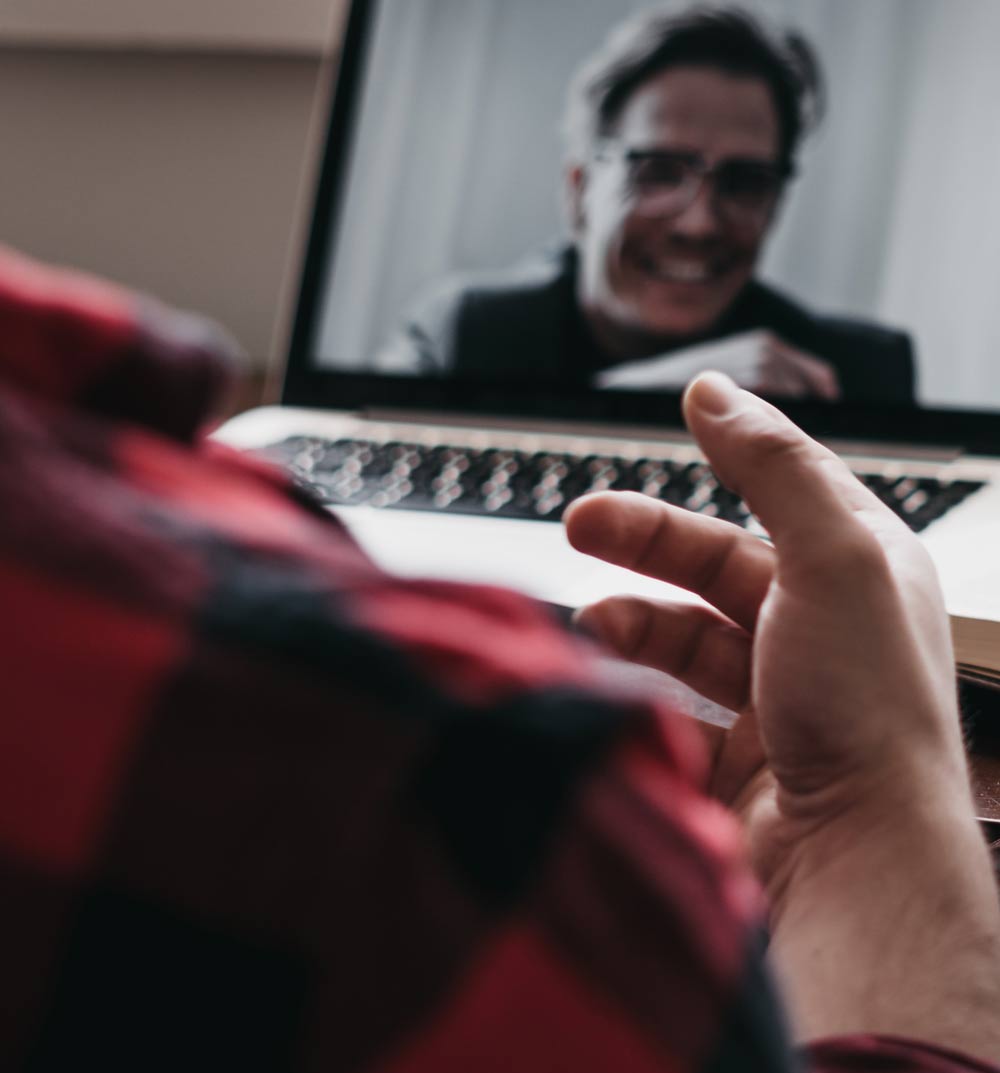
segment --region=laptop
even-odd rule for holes
[[[682,426],[679,387],[601,387],[597,376],[439,368],[399,346],[414,333],[411,311],[462,283],[487,290],[499,280],[544,281],[573,250],[560,193],[564,151],[559,122],[571,74],[616,25],[645,5],[624,0],[353,0],[346,23],[301,262],[279,405],[262,407],[230,420],[218,437],[282,461],[321,494],[378,562],[394,572],[504,584],[567,608],[616,592],[662,595],[669,587],[587,559],[568,548],[559,519],[567,501],[592,489],[632,488],[755,528],[754,518],[717,483]],[[822,0],[800,13],[829,73],[829,114],[810,142],[759,271],[762,279],[810,309],[890,326],[913,340],[917,390],[912,400],[774,398],[798,424],[839,451],[854,469],[921,534],[942,573],[950,612],[975,616],[1000,603],[1000,571],[991,563],[1000,540],[1000,381],[993,369],[989,302],[966,308],[974,297],[955,279],[991,241],[967,232],[968,248],[950,261],[943,229],[960,230],[966,217],[939,170],[942,158],[960,173],[983,147],[951,144],[961,131],[940,125],[943,93],[961,93],[962,79],[938,76],[932,61],[963,71],[986,56],[975,26],[942,39],[934,22],[949,5]],[[519,313],[513,309],[506,324],[518,339]],[[919,121],[925,113],[936,125],[931,139]],[[975,226],[1000,228],[983,216]],[[774,3],[748,6],[773,13]]]

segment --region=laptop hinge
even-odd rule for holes
[[[845,456],[863,456],[869,458],[878,458],[908,460],[932,463],[943,463],[954,462],[966,453],[961,447],[949,445],[938,445],[932,446],[881,442],[834,439],[824,439],[823,443],[838,455]]]
[[[645,425],[614,424],[541,418],[524,418],[449,412],[420,411],[385,408],[369,408],[361,411],[360,415],[367,420],[382,423],[437,426],[481,430],[502,430],[510,432],[530,432],[585,437],[691,443],[692,439],[685,429],[679,427],[658,429]]]
[[[360,413],[365,419],[385,423],[438,426],[467,429],[499,429],[516,432],[520,431],[620,439],[690,443],[692,438],[684,429],[675,427],[658,429],[645,425],[593,423],[552,419],[506,417],[449,412],[420,411],[386,408],[369,408]],[[953,463],[966,453],[961,447],[950,445],[935,446],[841,439],[823,439],[824,444],[839,455],[892,460],[911,460],[929,463]]]

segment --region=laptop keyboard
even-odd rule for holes
[[[328,505],[363,505],[380,508],[437,510],[524,519],[559,520],[568,503],[582,495],[599,490],[634,490],[705,515],[718,517],[762,533],[759,525],[741,499],[720,485],[706,464],[653,459],[626,459],[609,455],[577,455],[497,449],[480,450],[448,445],[429,446],[403,442],[378,443],[360,439],[329,440],[294,436],[259,452],[265,457],[286,467]],[[917,533],[984,485],[979,481],[945,481],[929,478],[856,473],[858,477]]]

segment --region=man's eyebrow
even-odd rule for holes
[[[704,154],[696,150],[676,147],[638,145],[624,147],[625,155],[644,158],[667,157],[697,160],[705,159]],[[771,168],[780,166],[780,162],[770,157],[739,154],[721,156],[712,166],[716,167],[725,164],[744,164]]]
[[[695,160],[701,158],[701,154],[696,151],[679,148],[652,146],[625,146],[624,150],[627,155],[643,157],[662,157],[683,158]]]

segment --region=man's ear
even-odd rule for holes
[[[588,175],[584,165],[577,163],[569,163],[566,168],[564,176],[567,215],[571,230],[574,237],[578,236],[583,230],[586,222],[585,205],[585,198]]]

